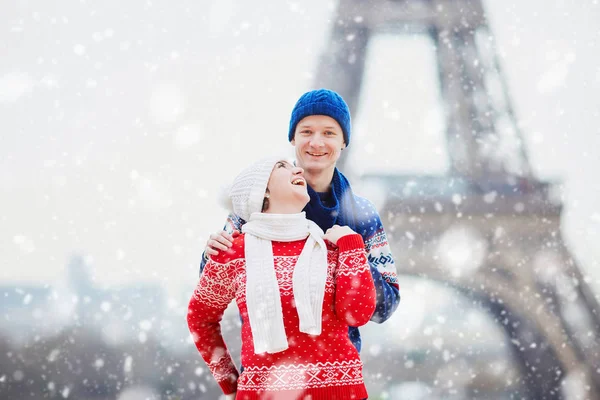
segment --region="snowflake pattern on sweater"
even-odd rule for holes
[[[208,261],[189,304],[188,315],[188,324],[196,346],[225,394],[236,392],[236,399],[263,399],[282,392],[290,399],[305,398],[329,400],[336,399],[365,399],[367,394],[362,375],[362,364],[358,352],[347,335],[349,325],[359,326],[368,322],[375,308],[376,294],[361,236],[353,233],[340,239],[337,248],[328,244],[328,266],[322,317],[322,333],[317,336],[299,332],[299,319],[294,304],[292,285],[293,269],[306,240],[290,242],[273,242],[274,264],[280,291],[284,323],[289,349],[273,354],[255,355],[245,299],[245,284],[244,235],[237,236],[230,250],[222,253]],[[245,370],[239,375],[222,337],[219,324],[225,309],[234,298],[242,316],[242,347],[241,360]]]

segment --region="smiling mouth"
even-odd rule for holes
[[[304,186],[305,184],[305,183],[304,179],[296,179],[292,181],[292,185]]]
[[[306,153],[310,155],[311,156],[317,157],[324,156],[328,153],[314,153],[308,152]]]

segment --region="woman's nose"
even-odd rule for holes
[[[303,174],[304,171],[303,168],[299,167],[295,166],[297,167],[294,167],[293,174],[295,175],[299,175]]]

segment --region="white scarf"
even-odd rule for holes
[[[294,299],[299,318],[301,332],[318,336],[321,332],[322,309],[327,271],[327,251],[323,236],[323,231],[313,222],[306,219],[304,212],[296,214],[281,214],[253,213],[247,223],[243,225],[242,230],[245,234],[246,284],[246,301],[254,345],[255,354],[280,352],[288,348],[287,337],[285,333],[279,287],[275,271],[272,241],[285,242],[307,239],[296,263],[292,278]]]

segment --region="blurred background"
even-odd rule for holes
[[[265,154],[276,152],[293,157],[293,147],[286,141],[289,116],[296,99],[307,90],[324,86],[340,91],[352,106],[354,134],[342,165],[357,191],[377,204],[387,229],[400,278],[402,304],[389,322],[364,326],[362,354],[370,399],[595,399],[600,389],[598,298],[600,291],[600,186],[596,177],[600,168],[600,9],[599,1],[483,0],[484,15],[478,14],[480,1],[370,0],[363,8],[333,1],[242,2],[237,0],[197,1],[60,2],[5,1],[0,17],[0,397],[8,399],[66,398],[81,399],[216,399],[220,393],[194,346],[185,323],[187,303],[198,278],[199,262],[208,235],[222,227],[227,213],[217,203],[220,188],[243,166]],[[234,305],[223,326],[232,350],[237,358],[239,325]],[[483,47],[468,46],[465,38],[482,37]],[[431,25],[429,15],[447,26]]]

